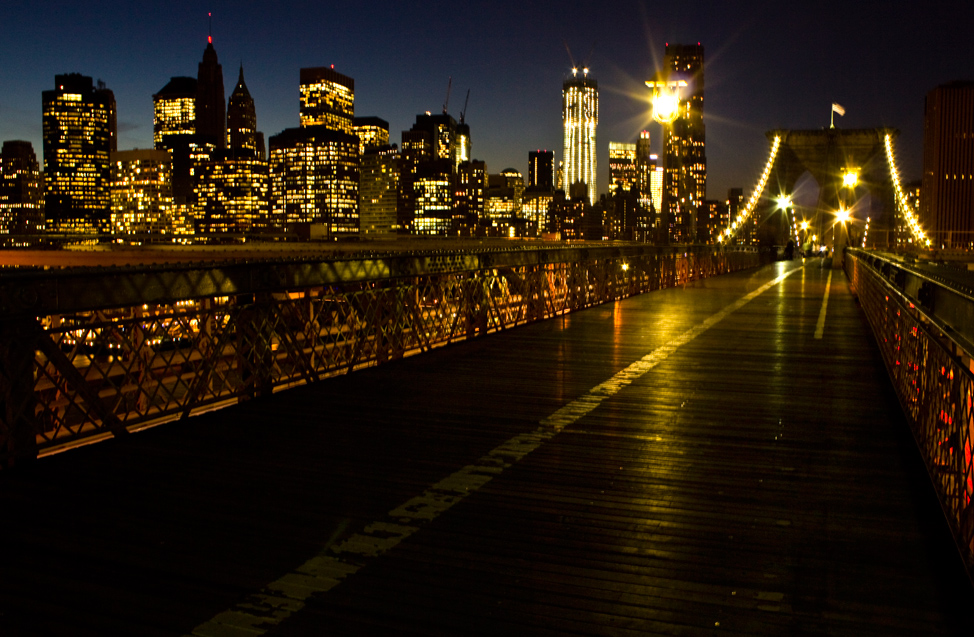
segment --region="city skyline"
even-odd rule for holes
[[[566,43],[577,64],[587,63],[600,86],[599,191],[607,190],[608,142],[634,142],[643,128],[653,132],[655,153],[662,135],[650,122],[644,81],[653,75],[668,42],[701,43],[707,48],[708,198],[724,199],[728,187],[752,188],[768,153],[764,132],[776,128],[819,128],[827,125],[831,102],[841,103],[848,112],[835,123],[842,128],[889,126],[901,130],[897,148],[905,179],[921,177],[923,98],[934,85],[969,77],[970,44],[964,35],[974,9],[956,1],[921,10],[894,1],[880,13],[850,6],[843,15],[827,16],[814,5],[784,8],[765,1],[734,9],[690,2],[674,8],[629,2],[625,11],[591,20],[572,18],[606,12],[602,4],[575,1],[559,14],[502,2],[485,7],[437,3],[373,3],[368,10],[297,3],[284,9],[263,2],[240,9],[228,2],[213,2],[213,39],[221,62],[235,71],[242,62],[262,130],[269,136],[298,125],[298,69],[328,65],[356,80],[356,113],[386,119],[393,140],[423,111],[440,112],[452,76],[449,112],[458,115],[467,89],[471,92],[466,121],[470,126],[474,158],[486,161],[490,173],[511,167],[526,175],[529,150],[553,149],[561,162],[560,88],[572,65]],[[73,4],[19,2],[0,8],[0,50],[9,63],[0,72],[0,140],[30,140],[42,162],[40,95],[56,74],[75,72],[102,80],[117,96],[120,150],[152,147],[152,97],[175,76],[192,76],[206,46],[207,20],[200,6],[178,2],[162,7],[135,7],[119,2],[103,2],[83,15]]]

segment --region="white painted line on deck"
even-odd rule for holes
[[[599,406],[602,402],[647,373],[677,350],[798,270],[798,268],[782,274],[742,297],[621,371],[541,421],[536,430],[514,436],[473,463],[448,476],[419,495],[391,510],[383,520],[374,522],[342,542],[326,546],[321,552],[297,568],[194,629],[192,635],[203,637],[243,637],[263,634],[300,610],[312,595],[324,593],[412,534],[522,458]]]
[[[830,270],[829,273],[826,285],[821,308],[817,323],[816,330],[814,336],[815,339],[823,339],[824,331],[828,302],[833,271]]]

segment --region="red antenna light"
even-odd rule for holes
[[[209,26],[208,43],[212,45],[212,13],[210,12],[208,13],[209,21]]]

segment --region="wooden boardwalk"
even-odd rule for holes
[[[843,276],[811,262],[779,264],[654,293],[448,348],[38,461],[27,469],[0,474],[0,635],[426,635],[573,634],[974,635],[974,597],[867,329]]]

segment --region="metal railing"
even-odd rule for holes
[[[685,284],[689,281],[758,265],[757,252],[713,247],[667,248],[632,245],[609,247],[573,247],[485,252],[455,251],[446,253],[355,257],[325,261],[295,260],[157,267],[80,269],[3,273],[0,282],[0,468],[72,446],[131,431],[440,346],[652,290]]]
[[[969,311],[974,310],[974,300],[962,290],[937,281],[920,270],[890,258],[860,250],[849,250],[846,256],[845,269],[872,328],[890,376],[969,573],[974,574],[974,432],[974,377],[967,339],[944,320],[944,316],[956,316],[960,305],[966,303]]]

